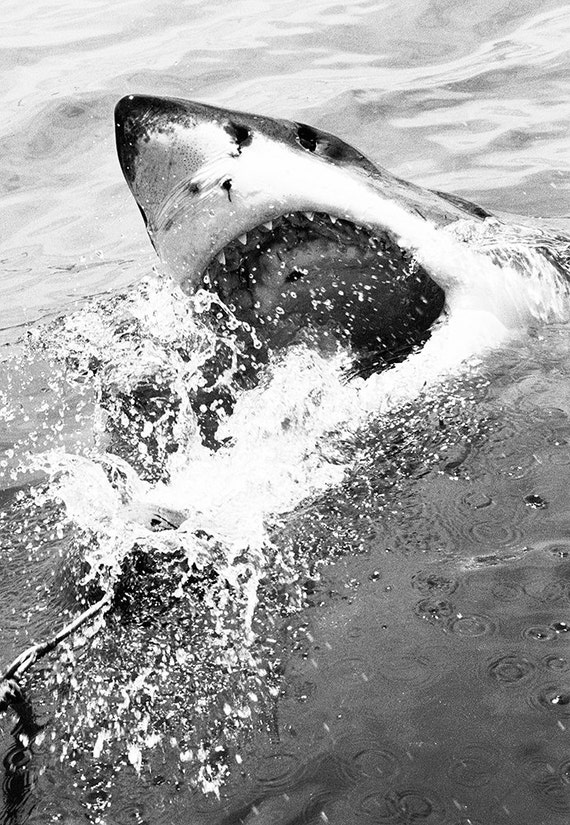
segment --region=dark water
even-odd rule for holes
[[[191,406],[205,361],[227,344],[214,339],[175,290],[152,271],[154,256],[114,158],[112,108],[119,96],[133,91],[177,95],[302,120],[339,134],[396,173],[421,184],[462,193],[491,209],[557,218],[568,216],[569,11],[558,3],[353,3],[238,3],[8,4],[0,44],[4,113],[1,135],[1,371],[0,632],[3,666],[30,643],[47,637],[105,588],[115,589],[115,604],[91,636],[88,631],[36,665],[24,683],[28,705],[0,719],[4,823],[377,823],[463,825],[565,825],[570,819],[570,705],[569,338],[566,324],[537,325],[470,364],[422,388],[410,371],[380,385],[345,385],[341,354],[328,358],[300,348],[271,366],[257,391],[231,387],[239,401],[234,418],[225,424],[229,447],[216,453],[201,447]],[[148,515],[159,512],[162,530],[150,531]]]

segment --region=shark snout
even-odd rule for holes
[[[246,143],[250,136],[249,128],[231,123],[223,111],[199,103],[169,98],[131,95],[121,99],[115,108],[115,123],[118,158],[125,178],[142,212],[151,235],[159,229],[165,213],[177,208],[187,198],[217,186],[226,201],[231,187],[231,175],[225,172],[233,158],[239,155],[237,140]]]
[[[136,159],[139,153],[139,145],[141,140],[148,139],[152,123],[156,121],[161,109],[161,99],[142,96],[131,95],[122,98],[115,107],[115,119],[116,141],[119,160],[123,173],[128,183],[131,187],[136,177]]]
[[[148,96],[131,95],[121,99],[115,109],[115,126],[118,157],[122,171],[140,209],[151,236],[161,205],[180,179],[190,176],[203,160],[197,156],[193,158],[186,145],[181,148],[181,132],[191,127],[191,118],[186,108],[175,100]]]

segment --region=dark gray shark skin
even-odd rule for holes
[[[342,139],[300,123],[243,113],[179,99],[129,95],[117,103],[115,114],[117,148],[122,171],[141,211],[152,242],[164,266],[189,294],[203,287],[215,290],[240,320],[250,323],[269,347],[289,343],[302,328],[311,327],[349,339],[356,350],[381,353],[388,363],[429,335],[429,328],[444,310],[445,293],[417,260],[401,229],[409,218],[441,227],[461,219],[484,219],[489,213],[458,197],[423,189],[398,178],[374,164]]]

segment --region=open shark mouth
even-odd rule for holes
[[[282,345],[291,340],[300,329],[311,327],[348,339],[358,351],[373,349],[378,352],[400,352],[402,347],[416,343],[443,310],[444,293],[429,277],[424,269],[386,233],[378,234],[369,229],[324,213],[292,212],[268,221],[231,241],[214,257],[203,273],[203,286],[216,291],[238,318],[252,324],[271,346]]]
[[[303,124],[237,112],[179,99],[131,96],[119,100],[115,112],[117,147],[122,170],[144,218],[150,238],[165,267],[190,295],[202,287],[215,291],[240,320],[253,327],[264,347],[282,347],[309,331],[317,345],[326,335],[350,344],[363,365],[368,360],[373,371],[406,357],[413,347],[429,338],[431,327],[448,305],[447,282],[434,274],[431,262],[417,253],[417,239],[462,219],[482,221],[489,213],[458,197],[424,189],[397,178],[374,164],[341,139]]]

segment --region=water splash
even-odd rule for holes
[[[31,333],[27,353],[44,381],[48,372],[53,407],[47,404],[14,446],[23,465],[52,479],[46,493],[36,495],[38,508],[54,497],[64,504],[66,534],[73,535],[68,551],[79,555],[80,587],[114,588],[125,629],[116,621],[87,660],[68,652],[77,679],[98,684],[96,703],[67,703],[68,755],[83,748],[99,760],[116,753],[119,741],[129,764],[143,771],[150,748],[173,738],[180,763],[193,769],[192,780],[215,791],[227,768],[229,752],[253,721],[278,679],[263,657],[270,652],[254,634],[254,620],[264,580],[295,582],[304,561],[273,539],[286,515],[337,486],[356,468],[366,447],[356,436],[413,401],[437,396],[444,382],[458,370],[467,372],[488,346],[508,340],[507,316],[534,320],[558,318],[566,311],[567,291],[560,262],[565,260],[563,242],[504,228],[502,224],[466,222],[451,229],[439,253],[438,266],[462,284],[463,299],[453,301],[425,347],[383,374],[346,381],[351,352],[337,345],[323,352],[303,342],[263,362],[254,333],[236,321],[214,296],[200,292],[192,302],[171,282],[152,275],[126,294],[87,302],[81,310]],[[483,309],[479,301],[492,278],[503,280]],[[90,435],[69,446],[70,419],[76,430]],[[172,708],[178,709],[179,735],[171,734]],[[205,720],[202,726],[187,721],[189,707]],[[430,235],[422,253],[436,256]],[[72,666],[62,660],[58,685]],[[163,609],[170,610],[168,626],[157,619]],[[199,687],[187,673],[201,673]],[[135,601],[124,593],[132,587]],[[543,246],[555,251],[544,257]],[[520,282],[527,284],[521,300]]]

